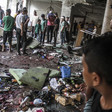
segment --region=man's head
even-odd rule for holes
[[[88,41],[84,47],[83,48],[83,76],[86,83],[89,87],[99,88],[98,87],[103,85],[104,85],[104,84],[108,86],[112,87],[112,33],[107,33],[101,36]]]
[[[55,16],[56,17],[58,17],[58,13],[56,11]]]
[[[66,21],[69,21],[69,17],[66,17]]]
[[[43,14],[41,15],[42,19],[45,19],[45,14]]]
[[[27,8],[25,6],[22,11],[23,14],[27,14]]]
[[[6,10],[6,15],[10,15],[11,14],[11,10],[9,9]]]
[[[41,22],[41,20],[39,18],[37,22],[39,25]]]
[[[61,21],[65,21],[65,16],[62,16],[61,19]]]
[[[34,11],[34,15],[37,16],[37,13],[35,9]]]

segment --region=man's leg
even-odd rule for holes
[[[2,49],[3,53],[5,50],[5,46],[7,39],[7,32],[5,30],[3,33],[3,42]]]
[[[20,29],[16,29],[16,33],[17,41],[17,49],[18,55],[22,55],[20,53],[21,44],[20,40],[21,42],[21,30]]]
[[[23,54],[27,54],[26,51],[26,44],[27,40],[26,33],[25,31],[23,34],[22,40],[23,38]]]
[[[47,43],[49,43],[49,38],[50,26],[47,26]]]
[[[45,37],[46,31],[45,29],[43,36],[43,43],[44,45]]]
[[[43,32],[41,31],[40,39],[40,43],[42,43],[43,37]]]
[[[34,26],[32,26],[32,37],[34,37]]]
[[[54,31],[54,46],[56,46],[57,37],[58,31]]]
[[[50,42],[52,42],[52,38],[53,34],[54,26],[50,26],[51,35],[50,40]]]
[[[9,34],[6,36],[8,36],[9,48],[9,52],[13,51],[11,50],[12,44],[12,37],[13,33],[14,32],[10,31],[6,34]]]

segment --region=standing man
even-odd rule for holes
[[[48,15],[47,28],[47,43],[51,42],[49,43],[51,43],[53,34],[54,26],[55,17],[52,11],[50,11]],[[49,32],[51,36],[50,37],[49,39]]]
[[[54,28],[54,48],[56,45],[57,37],[58,33],[60,20],[58,16],[58,13],[55,13],[55,18],[56,16],[54,23],[55,27]]]
[[[27,55],[26,51],[26,47],[27,35],[26,37],[27,30],[27,26],[29,21],[29,17],[27,15],[27,9],[25,6],[22,11],[22,14],[21,12],[18,16],[17,14],[16,21],[16,29],[17,43],[17,51],[18,53],[16,54],[21,55],[20,50],[21,46],[22,47],[23,55]]]
[[[65,16],[62,16],[61,19],[61,26],[60,33],[61,41],[61,45],[62,47],[65,41],[65,29],[66,27]]]
[[[34,37],[34,35],[36,39],[36,36],[34,33],[35,29],[34,30],[36,23],[37,25],[37,22],[39,18],[37,15],[37,13],[35,9],[34,12],[34,17],[33,15],[31,22],[32,20],[32,37]]]
[[[65,20],[66,24],[66,30],[65,28],[66,36],[66,40],[68,44],[69,42],[69,37],[70,25],[69,17],[66,17],[66,22]]]
[[[9,48],[9,52],[11,52],[12,39],[13,33],[14,22],[14,18],[9,14],[11,14],[11,10],[9,9],[6,10],[6,15],[3,19],[3,25],[4,27],[3,40],[2,50],[4,53],[5,49],[5,45],[8,37]]]
[[[3,22],[4,12],[1,7],[0,5],[0,26],[2,26]]]
[[[45,18],[45,14],[42,14],[41,17],[42,18],[41,25],[41,39],[40,40],[41,44],[44,44],[45,37],[47,25],[47,20]]]

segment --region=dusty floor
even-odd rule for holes
[[[7,52],[9,51],[4,52],[0,52],[0,72],[5,72],[7,73],[10,67],[11,68],[17,68],[28,69],[34,67],[40,66],[50,68],[58,69],[59,64],[58,66],[59,59],[60,58],[56,57],[53,59],[49,60],[45,58],[44,59],[40,56],[37,55],[39,54],[32,54],[33,50],[30,49],[28,50],[27,51],[29,55],[27,56],[22,55],[20,56],[16,55],[16,50],[14,49],[12,53]],[[70,107],[63,107],[62,105],[58,104],[57,105],[55,101],[54,103],[51,103],[53,104],[47,107],[50,108],[57,110],[57,112],[79,112],[79,110],[77,110],[73,107],[69,106]],[[16,84],[15,87],[16,88],[14,92],[14,90],[7,93],[5,93],[5,97],[7,96],[8,98],[12,96],[9,94],[14,94],[13,97],[15,97],[19,92],[23,92],[19,87],[18,88]],[[10,105],[10,110],[9,108],[7,112],[12,112],[12,108],[16,108],[16,104],[15,107],[13,104],[12,107]],[[76,65],[75,65],[73,66],[72,67],[72,73],[75,73]],[[69,54],[66,51],[65,49],[64,52],[69,58]],[[0,94],[1,99],[2,98],[2,94]],[[3,101],[3,100],[4,99],[0,100]],[[49,51],[52,52],[54,51]],[[48,53],[47,51],[46,53]],[[83,108],[82,106],[81,108]],[[14,110],[13,112],[15,112]],[[3,107],[3,104],[2,105]]]

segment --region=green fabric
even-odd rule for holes
[[[20,80],[20,78],[24,75],[22,74],[26,72],[26,70],[22,69],[9,69],[9,73],[13,75],[13,76],[17,81],[19,84],[23,84],[22,83]]]
[[[35,27],[35,33],[39,34],[39,32],[41,29],[41,25],[40,24],[36,24]]]
[[[66,24],[64,20],[61,24],[61,28],[60,32],[61,31],[64,32],[65,30],[65,28]],[[62,28],[64,30],[62,31]],[[63,28],[64,27],[64,29]]]
[[[41,31],[43,32],[47,24],[47,20],[45,19],[41,21]]]
[[[13,30],[14,22],[14,18],[11,16],[5,16],[3,19],[4,27],[4,31],[12,31]]]

